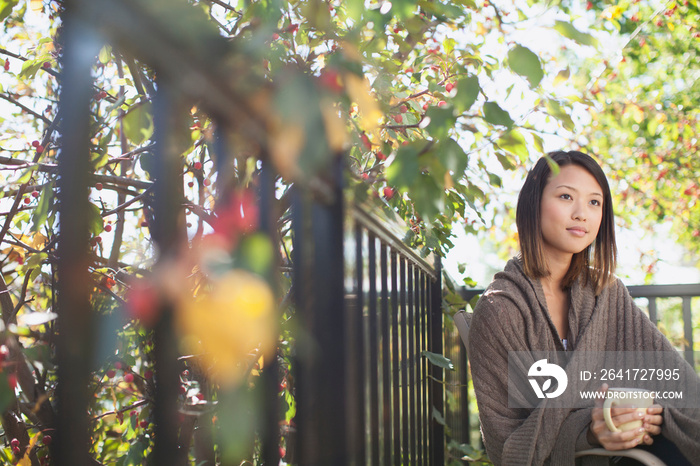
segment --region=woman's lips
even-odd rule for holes
[[[575,236],[580,237],[581,237],[585,236],[587,232],[584,228],[574,227],[572,228],[568,228],[567,231],[568,231]]]

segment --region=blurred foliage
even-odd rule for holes
[[[256,411],[253,389],[270,358],[278,359],[282,434],[292,431],[295,409],[292,358],[296,322],[288,303],[290,284],[289,188],[297,183],[323,194],[331,161],[340,154],[345,160],[348,198],[358,202],[375,197],[398,213],[409,227],[405,240],[425,253],[444,254],[454,246],[453,228],[460,224],[469,235],[496,225],[508,230],[509,220],[495,220],[485,212],[501,203],[505,179],[544,153],[547,135],[569,131],[574,141],[604,156],[625,207],[619,211],[629,223],[641,217],[648,225],[672,217],[680,241],[696,252],[700,227],[697,142],[697,85],[698,13],[696,0],[658,5],[654,1],[566,3],[419,0],[373,1],[143,0],[132,4],[160,20],[182,53],[206,42],[187,58],[195,66],[215,66],[226,72],[228,89],[240,98],[240,108],[227,109],[241,119],[238,128],[220,128],[199,102],[190,102],[177,147],[184,196],[181,214],[184,242],[180,258],[158,266],[150,229],[153,220],[151,186],[155,176],[153,103],[157,72],[177,73],[178,61],[159,71],[129,52],[106,44],[94,58],[90,137],[93,172],[90,199],[92,302],[100,317],[99,342],[92,385],[93,455],[97,462],[122,465],[143,464],[152,450],[153,348],[150,328],[164,299],[177,303],[182,341],[181,394],[182,433],[198,419],[199,432],[232,447],[217,450],[217,458],[258,460],[254,442]],[[0,395],[5,441],[0,458],[9,465],[25,453],[34,461],[47,461],[55,370],[52,361],[55,328],[54,297],[57,234],[56,163],[61,148],[56,125],[62,56],[61,40],[63,0],[0,0],[3,44],[0,50],[0,178],[3,183],[0,239],[2,328]],[[256,210],[261,160],[269,160],[278,172],[275,205],[280,246],[257,231],[260,213]],[[527,31],[547,15],[546,27],[568,41],[564,51],[528,40]],[[578,53],[601,46],[600,36],[626,41],[617,60],[582,59]],[[270,296],[281,303],[276,331],[256,333],[260,322],[270,322]],[[580,130],[580,106],[591,109],[592,123]],[[232,277],[253,285],[227,296]],[[225,341],[231,329],[246,335],[245,342]],[[469,446],[453,445],[453,451],[480,458]],[[232,304],[240,311],[235,320],[219,312]],[[192,354],[205,340],[210,359]],[[232,150],[222,158],[218,145],[222,138]],[[208,314],[205,320],[192,319],[192,309]],[[235,415],[218,418],[215,405]],[[236,377],[219,377],[232,366]],[[209,327],[221,331],[208,342]],[[232,359],[217,358],[216,352],[226,352]]]

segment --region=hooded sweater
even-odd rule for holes
[[[545,399],[533,408],[510,408],[508,402],[508,352],[542,351],[563,352],[564,347],[549,315],[541,282],[526,277],[518,257],[508,262],[503,272],[497,274],[476,305],[469,332],[469,357],[484,443],[489,458],[497,465],[573,465],[575,452],[595,447],[586,439],[594,403],[590,401],[589,406],[572,408],[564,397],[557,400]],[[585,365],[575,363],[577,352],[648,351],[666,351],[671,353],[697,394],[700,379],[665,337],[636,305],[623,283],[617,278],[597,296],[592,285],[584,285],[579,278],[571,286],[570,297],[568,345],[574,357],[567,362],[566,371],[572,376]],[[696,462],[700,457],[700,408],[697,402],[693,407],[675,408],[672,400],[656,400],[664,409],[661,429],[664,436],[677,445],[686,458]],[[586,465],[608,464],[608,458],[587,455],[580,461]]]

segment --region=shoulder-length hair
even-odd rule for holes
[[[527,276],[536,279],[550,275],[542,246],[543,238],[541,226],[541,203],[543,191],[552,174],[550,163],[554,162],[560,167],[575,164],[587,170],[596,180],[603,191],[602,220],[595,241],[584,250],[573,255],[570,267],[561,283],[564,288],[570,287],[576,278],[581,277],[584,283],[592,283],[598,295],[612,280],[616,264],[617,251],[615,238],[614,217],[610,188],[604,172],[596,161],[588,155],[577,151],[556,151],[548,154],[550,161],[545,157],[540,158],[528,174],[519,195],[516,212],[516,222],[524,271]]]

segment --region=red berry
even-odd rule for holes
[[[145,220],[141,222],[140,226],[143,227],[148,227],[148,222]]]
[[[4,70],[7,71],[9,70],[10,65],[9,60],[6,59],[4,65]]]
[[[272,39],[275,40],[279,39],[280,36],[278,35],[280,34],[274,33],[273,32]]]
[[[44,435],[42,441],[44,445],[50,445],[52,441],[52,437],[49,435]]]
[[[638,22],[639,20],[639,19],[638,15],[635,14],[629,19],[634,22]]]
[[[134,375],[131,373],[126,373],[123,378],[126,383],[132,383],[134,380]]]
[[[196,170],[201,170],[202,168],[202,163],[198,161],[193,164],[193,168]]]
[[[427,110],[429,107],[429,103],[426,102],[422,107],[424,111],[428,111]]]
[[[392,117],[396,123],[402,123],[403,119],[403,116],[399,114],[395,114],[397,115],[393,115]]]
[[[361,139],[363,144],[367,149],[371,149],[371,144],[368,137],[364,132],[361,136]]]
[[[393,188],[389,187],[385,187],[383,190],[384,197],[387,199],[390,199],[394,197],[395,191]]]
[[[115,377],[116,373],[116,371],[112,369],[111,369],[106,372],[106,376],[111,379],[111,378]]]
[[[37,140],[34,140],[31,144],[34,148],[38,147],[40,144],[41,143]]]
[[[15,455],[18,456],[20,455],[21,451],[19,447],[13,447],[12,450]]]
[[[361,177],[364,180],[368,180],[369,178],[369,174],[367,173],[363,173],[362,172]]]
[[[203,180],[203,185],[205,186],[209,186],[211,184],[211,180],[207,178]]]
[[[280,446],[279,448],[279,452],[280,458],[284,458],[286,454],[286,451],[284,447]]]
[[[40,194],[37,190],[35,190],[31,192],[31,196],[34,198],[38,198]]]
[[[40,144],[36,146],[36,152],[38,153],[42,153],[44,150],[44,146],[43,146]]]
[[[663,26],[663,21],[662,19],[658,19],[655,24],[658,28],[659,27]]]
[[[189,181],[191,182],[188,182],[188,187],[192,188],[194,186],[194,182],[193,181]]]
[[[438,103],[438,107],[442,107],[446,105],[447,103],[444,101],[439,101]]]
[[[32,200],[28,197],[25,197],[23,200],[23,201],[25,204],[29,204],[31,201]]]
[[[16,388],[17,384],[17,376],[15,373],[11,373],[9,374],[8,375],[8,381],[9,387],[13,390]]]
[[[46,69],[50,68],[51,64],[49,61],[45,61],[42,65],[44,69]]]
[[[18,447],[20,443],[18,439],[17,438],[13,438],[10,443],[13,448],[16,447]]]
[[[0,362],[3,362],[9,355],[9,350],[7,346],[5,345],[1,345],[0,348]]]
[[[108,224],[106,226],[105,224],[104,231],[107,232],[111,232],[112,228],[112,225]]]
[[[383,152],[379,151],[377,151],[376,156],[377,160],[381,160],[380,161],[386,160],[387,157],[386,156]]]
[[[103,99],[107,97],[107,95],[108,95],[106,91],[103,90],[99,92],[99,99]]]
[[[151,379],[153,377],[153,373],[150,369],[145,371],[144,376],[147,379]]]
[[[139,425],[141,428],[145,428],[148,427],[149,423],[147,420],[144,420],[140,421]]]
[[[97,182],[95,185],[95,188],[99,191],[103,189],[103,184],[101,182]]]
[[[185,395],[187,393],[187,389],[184,385],[180,385],[179,390],[180,394]]]
[[[415,70],[411,67],[410,67],[406,69],[406,73],[413,73],[414,71]]]
[[[445,89],[447,92],[451,92],[453,90],[454,86],[454,84],[450,82],[445,85]]]
[[[407,113],[408,109],[409,108],[405,105],[401,105],[399,110],[400,110],[401,113]]]
[[[114,365],[115,369],[120,370],[124,367],[123,363],[119,361],[118,361],[114,363]]]
[[[586,8],[587,10],[591,10],[593,8],[593,4],[590,0],[589,2],[587,2]]]
[[[130,416],[132,417],[136,417],[138,414],[139,413],[135,410],[131,410],[133,411],[130,411]]]

